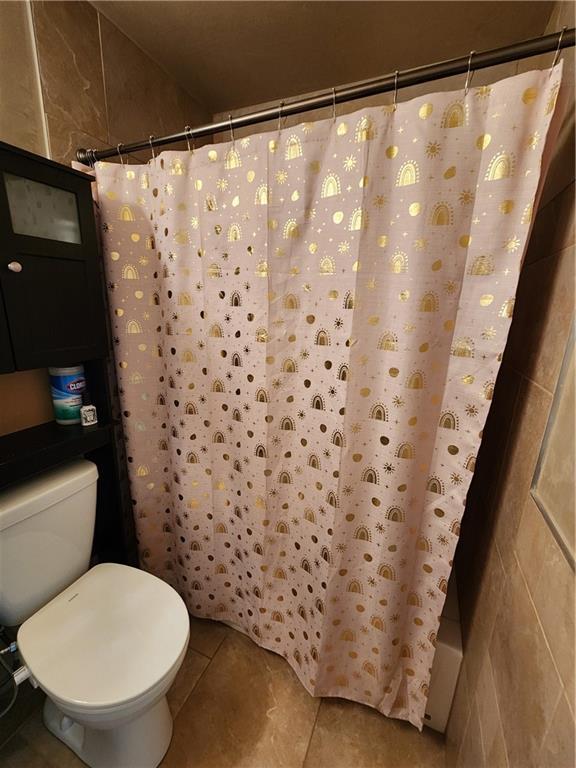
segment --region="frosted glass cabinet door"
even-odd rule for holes
[[[4,173],[5,186],[8,200],[13,233],[70,243],[81,243],[81,234],[76,195],[73,192],[12,174]]]

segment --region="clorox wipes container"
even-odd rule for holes
[[[83,365],[69,367],[49,367],[51,390],[56,422],[63,425],[76,424],[81,423],[80,410],[82,403],[82,394],[86,388],[86,383]]]

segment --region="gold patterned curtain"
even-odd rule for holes
[[[118,373],[142,566],[175,585],[193,614],[231,623],[263,646],[283,655],[311,694],[350,698],[422,727],[435,641],[467,492],[511,319],[515,292],[541,173],[541,161],[561,77],[561,64],[553,70],[529,72],[482,88],[426,96],[389,108],[377,108],[187,152],[165,151],[147,165],[96,164]]]

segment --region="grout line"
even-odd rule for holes
[[[320,697],[320,699],[314,720],[313,726],[311,730],[310,735],[305,753],[301,764],[301,768],[304,768],[306,762],[317,723],[319,715],[320,709],[324,701],[324,697]]]
[[[197,653],[205,658],[209,659],[208,663],[203,670],[186,696],[179,709],[175,717],[173,718],[175,724],[177,719],[180,715],[190,697],[210,667],[213,661],[216,657],[220,649],[227,638],[225,636],[218,646],[212,657],[210,657],[192,648]]]
[[[100,64],[102,77],[105,118],[107,137],[106,143],[111,144],[110,123],[109,119],[108,100],[106,84],[106,75],[104,63],[103,43],[100,11],[96,10],[97,15],[98,35],[100,54]]]
[[[41,115],[41,122],[45,156],[52,159],[52,156],[46,111],[45,111],[43,87],[41,73],[37,39],[31,0],[26,1],[26,12],[30,36],[30,40],[33,50],[33,63]]]
[[[510,411],[509,422],[507,432],[502,447],[502,454],[507,456],[507,452],[510,445],[512,429],[511,428],[515,422],[518,411],[520,394],[522,383],[522,376],[520,376],[520,380]],[[491,507],[495,502],[494,493],[499,491],[503,477],[504,466],[504,462],[500,462],[494,475],[494,484],[490,496],[489,502]],[[514,373],[519,374],[512,366],[508,366]],[[494,528],[491,535],[495,535],[495,528]],[[496,527],[497,521],[496,519],[495,527]]]
[[[557,200],[557,198],[561,196],[567,189],[575,183],[575,179],[572,179],[560,190],[542,206],[537,209],[535,213],[534,219],[535,221],[536,216],[546,209],[550,205]]]
[[[211,107],[204,103],[204,96],[201,101],[198,95],[190,92],[180,81],[175,79],[173,75],[147,50],[128,33],[125,29],[125,25],[120,26],[118,22],[114,20],[103,10],[98,10],[98,14],[103,16],[112,27],[138,49],[138,51],[157,67],[170,83],[174,85],[185,94],[199,107],[204,110],[209,115],[211,115]]]
[[[496,713],[498,721],[498,725],[502,733],[502,737],[504,745],[505,755],[508,762],[508,750],[502,716],[500,703],[495,682],[495,678],[490,651],[489,645],[486,652],[486,659],[485,663],[487,663],[490,677],[493,695],[496,702]]]
[[[554,393],[526,374],[514,365],[509,364],[509,368],[513,371],[524,381],[534,385],[541,390],[552,397],[554,397]]]
[[[32,708],[30,711],[16,727],[14,731],[10,732],[4,740],[0,742],[0,757],[2,751],[8,744],[22,729],[27,722],[36,714],[37,710],[41,710],[44,705],[44,700],[42,700],[41,706]],[[42,689],[41,690],[46,698],[46,695]]]

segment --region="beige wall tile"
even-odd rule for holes
[[[51,154],[52,159],[69,166],[73,160],[76,161],[76,152],[78,148],[101,148],[109,146],[108,142],[100,138],[76,129],[57,118],[48,115],[46,116]]]
[[[472,704],[470,715],[456,763],[457,768],[482,768],[486,765],[482,742],[479,713],[476,701]]]
[[[494,463],[494,456],[504,457],[507,442],[510,434],[514,428],[514,413],[521,382],[521,377],[519,373],[508,365],[505,359],[498,374],[493,399],[483,433],[482,443],[478,454],[475,472],[469,494],[480,496],[488,505],[492,501],[499,477],[499,471],[506,462]],[[467,524],[463,520],[463,527]]]
[[[575,240],[575,193],[574,182],[573,182],[544,206],[540,208],[535,218],[524,263],[530,264],[540,259],[545,258],[557,252],[574,244]]]
[[[575,638],[574,615],[574,605],[575,593],[574,572],[557,543],[535,502],[530,497],[526,503],[518,531],[516,547],[518,559],[555,662],[567,691],[572,692],[570,697],[573,704],[574,686],[574,642]]]
[[[575,233],[575,197],[576,193],[575,188],[575,183],[573,182],[554,199],[557,207],[557,217],[556,226],[554,230],[554,239],[552,243],[552,247],[553,251],[559,250],[573,246],[576,240]]]
[[[559,197],[551,200],[545,205],[540,207],[535,216],[526,251],[523,267],[524,270],[527,265],[549,256],[554,252],[551,247],[552,238],[555,238],[557,230],[561,224],[558,220]]]
[[[499,709],[501,716],[508,757],[511,768],[525,768],[529,766],[538,766],[538,758],[546,732],[551,721],[562,687],[545,638],[540,629],[532,603],[519,566],[515,563],[508,578],[490,646],[490,654]]]
[[[494,749],[495,744],[502,730],[498,704],[489,654],[486,654],[481,668],[475,695],[478,711],[483,749],[486,759],[490,753],[499,751]],[[493,764],[488,762],[489,767],[493,768]]]
[[[538,762],[539,768],[573,768],[576,763],[575,748],[575,725],[572,712],[569,707],[567,698],[563,694],[560,698],[552,719],[552,723],[546,736],[540,753]]]
[[[462,629],[465,645],[468,638],[475,605],[486,564],[496,521],[493,502],[499,486],[500,474],[505,475],[507,466],[506,447],[510,433],[515,429],[514,411],[522,377],[516,371],[503,363],[497,379],[494,397],[483,433],[483,439],[477,460],[476,469],[467,497],[466,509],[462,522],[461,539],[456,552],[456,564]],[[495,456],[499,457],[498,461],[493,460]]]
[[[503,729],[501,721],[498,719],[497,729],[489,749],[486,754],[486,764],[487,768],[509,768],[509,764],[507,755]],[[544,768],[542,765],[540,768]]]
[[[554,531],[567,546],[573,556],[575,552],[575,531],[576,487],[574,481],[574,474],[576,463],[575,455],[576,393],[576,375],[574,350],[572,344],[568,350],[562,377],[556,389],[553,408],[554,412],[549,421],[540,461],[534,492],[540,506],[549,517]]]
[[[497,508],[496,539],[502,555],[505,567],[508,568],[511,560],[512,546],[525,501],[530,488],[542,438],[546,427],[552,396],[540,387],[532,382],[524,380],[521,385],[514,417],[514,425],[503,459],[504,466],[502,470],[500,488],[496,502]]]
[[[484,658],[488,649],[501,604],[507,577],[496,545],[487,550],[485,565],[480,577],[481,581],[475,602],[469,630],[469,635],[464,647],[464,661],[471,700],[476,690]]]
[[[521,517],[514,546],[517,558],[531,593],[533,593],[545,567],[543,556],[548,547],[548,539],[551,534],[545,521],[532,496],[528,493]]]
[[[159,136],[182,131],[186,124],[193,125],[209,121],[209,114],[202,106],[171,80],[166,73],[129,39],[104,17],[100,15],[103,62],[110,135],[125,143],[143,139],[151,134]]]
[[[470,712],[470,699],[465,666],[462,665],[459,676],[448,723],[446,733],[446,756],[447,768],[454,768],[457,756],[467,725]]]
[[[575,155],[575,130],[574,115],[575,93],[575,55],[574,48],[563,49],[561,56],[564,62],[562,87],[557,106],[562,110],[562,121],[551,164],[541,198],[541,206],[545,204],[574,181]],[[560,30],[565,26],[569,28],[575,25],[574,2],[557,2],[551,15],[545,34],[550,34]],[[546,67],[551,65],[553,58],[549,56],[542,66]]]
[[[75,131],[91,135],[105,142],[108,137],[103,77],[102,72],[97,11],[88,3],[84,2],[33,2],[34,23],[42,84],[45,110],[51,121],[50,139],[52,156],[56,159],[66,156],[66,149],[70,141],[69,133]]]
[[[37,75],[34,42],[26,2],[1,1],[0,6],[0,88],[1,99],[0,120],[0,140],[42,155],[47,155],[40,95],[40,86]]]
[[[521,273],[511,330],[504,359],[550,392],[554,391],[562,362],[574,312],[574,245],[555,253],[549,253],[537,261],[525,265]],[[547,234],[551,242],[555,236],[553,231]]]

